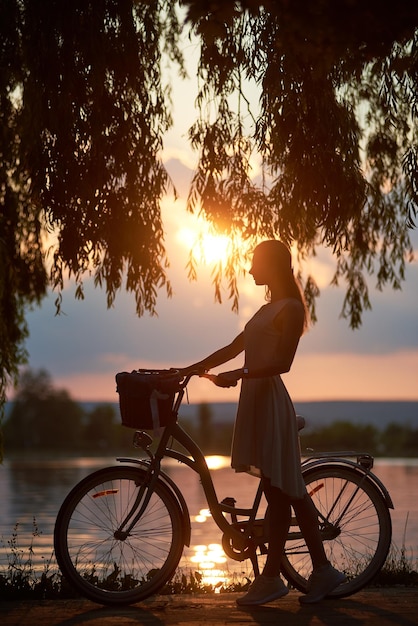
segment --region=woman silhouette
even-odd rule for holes
[[[332,567],[326,557],[319,532],[316,510],[306,490],[301,471],[297,423],[293,405],[280,375],[290,370],[300,338],[307,326],[308,316],[303,295],[293,274],[290,250],[278,239],[261,242],[254,250],[250,273],[257,285],[267,285],[268,303],[261,307],[246,325],[244,330],[229,344],[182,371],[198,370],[203,374],[245,352],[245,367],[210,376],[221,387],[233,386],[242,379],[232,447],[231,465],[238,472],[244,471],[261,477],[269,509],[268,554],[262,574],[256,578],[245,595],[237,600],[238,605],[257,605],[270,602],[287,594],[289,590],[280,577],[280,563],[290,523],[292,505],[310,553],[313,570],[309,580],[309,592],[299,599],[304,604],[319,602],[345,579],[345,575]]]

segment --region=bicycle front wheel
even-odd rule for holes
[[[134,506],[138,493],[147,473],[139,468],[122,466],[103,469],[88,476],[75,486],[65,499],[57,516],[54,535],[54,544],[57,561],[64,576],[82,595],[98,603],[111,605],[136,603],[157,592],[173,575],[181,557],[184,548],[181,511],[175,496],[161,481],[157,482],[146,508],[140,518],[127,536],[116,532]]]
[[[330,598],[344,597],[355,593],[371,582],[384,564],[391,544],[392,529],[390,513],[381,493],[367,476],[353,469],[336,464],[328,464],[321,467],[309,469],[304,473],[307,489],[318,512],[319,525],[327,557],[333,566],[346,574],[347,580],[330,594]],[[301,591],[306,592],[312,565],[308,549],[300,532],[294,517],[295,524],[290,531],[283,561],[283,573],[290,583]]]

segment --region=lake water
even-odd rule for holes
[[[117,464],[113,458],[29,459],[6,459],[0,470],[0,488],[1,508],[0,531],[0,571],[6,570],[12,551],[20,551],[19,559],[22,563],[30,557],[38,569],[56,570],[56,563],[53,555],[52,538],[56,515],[63,499],[74,484],[96,469]],[[172,478],[180,487],[187,501],[192,521],[192,546],[184,551],[183,564],[191,568],[208,571],[208,583],[212,580],[209,575],[210,571],[217,576],[216,580],[236,574],[240,576],[251,572],[250,562],[237,563],[224,557],[221,547],[221,533],[208,514],[204,494],[197,475],[190,469],[177,463],[171,463],[166,469]],[[398,551],[404,544],[407,556],[416,564],[418,551],[418,459],[375,459],[374,472],[387,487],[396,508],[391,512],[393,525],[393,544]],[[238,506],[250,506],[257,486],[257,480],[244,474],[237,474],[230,469],[228,457],[207,457],[212,466],[212,475],[219,500],[231,495],[235,498]],[[28,546],[32,546],[31,554]]]

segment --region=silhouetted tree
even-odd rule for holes
[[[80,451],[82,444],[82,434],[84,413],[80,405],[72,400],[67,391],[53,388],[50,376],[45,370],[34,371],[26,370],[21,375],[10,415],[4,427],[5,448],[31,449],[66,450]]]
[[[310,433],[303,433],[301,438],[302,448],[302,453],[306,452],[306,448],[312,448],[315,452],[328,451],[352,451],[376,453],[378,449],[379,434],[376,428],[372,425],[366,424],[364,425],[356,424],[346,421],[337,421],[327,426],[323,427]]]
[[[383,455],[403,457],[417,456],[418,452],[418,430],[413,428],[409,425],[394,423],[390,423],[384,430],[381,435],[381,449]]]
[[[114,447],[118,442],[114,440],[117,438],[116,429],[120,430],[120,423],[116,424],[116,413],[114,407],[109,404],[96,406],[88,415],[86,424],[83,435],[83,444],[93,450],[101,450]]]
[[[363,309],[370,306],[366,275],[375,272],[378,286],[400,286],[411,247],[405,224],[407,215],[413,221],[417,210],[418,3],[402,0],[395,4],[378,0],[225,1],[115,0],[2,0],[0,7],[0,283],[0,402],[5,398],[5,384],[24,359],[25,310],[42,299],[49,284],[58,291],[57,306],[66,273],[76,279],[76,297],[83,297],[83,276],[93,270],[95,284],[105,287],[109,306],[122,285],[135,294],[137,313],[154,312],[158,288],[171,292],[165,269],[166,263],[160,201],[171,185],[161,159],[164,136],[172,122],[170,95],[163,69],[170,62],[184,75],[180,36],[188,28],[200,49],[198,104],[198,120],[190,129],[190,143],[200,154],[189,197],[189,209],[201,212],[215,228],[231,236],[231,263],[215,272],[215,296],[220,299],[220,283],[226,275],[233,306],[237,306],[236,275],[242,265],[244,247],[236,232],[251,245],[255,238],[277,236],[297,244],[300,254],[314,254],[317,246],[328,245],[337,258],[333,283],[345,282],[346,296],[342,310],[353,328],[360,324]],[[306,276],[306,293],[312,305],[318,291],[314,280]],[[58,241],[47,260],[44,254],[51,230]],[[263,175],[254,181],[250,164],[258,159]],[[255,104],[248,96],[250,84],[260,90],[260,101]],[[192,277],[196,270],[192,257],[189,270]]]

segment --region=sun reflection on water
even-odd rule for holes
[[[215,589],[215,592],[219,592],[221,586],[229,584],[230,580],[230,574],[226,569],[227,558],[221,545],[217,543],[212,543],[208,544],[199,544],[193,546],[193,554],[190,558],[190,561],[194,566],[202,575],[201,584],[208,585]],[[209,509],[205,508],[200,510],[198,514],[194,516],[193,520],[201,525],[211,519],[211,515]]]
[[[210,470],[216,470],[223,469],[230,466],[230,457],[219,455],[210,455],[205,457],[206,462]]]
[[[210,513],[209,509],[201,509],[198,514],[194,517],[194,521],[199,523],[203,523],[207,521],[207,519],[211,517],[211,513]]]
[[[194,546],[194,554],[190,560],[201,573],[202,575],[202,584],[207,585],[211,585],[217,591],[222,584],[228,584],[230,577],[222,567],[226,563],[227,559],[221,545],[219,544],[210,544],[208,545],[198,545]]]

